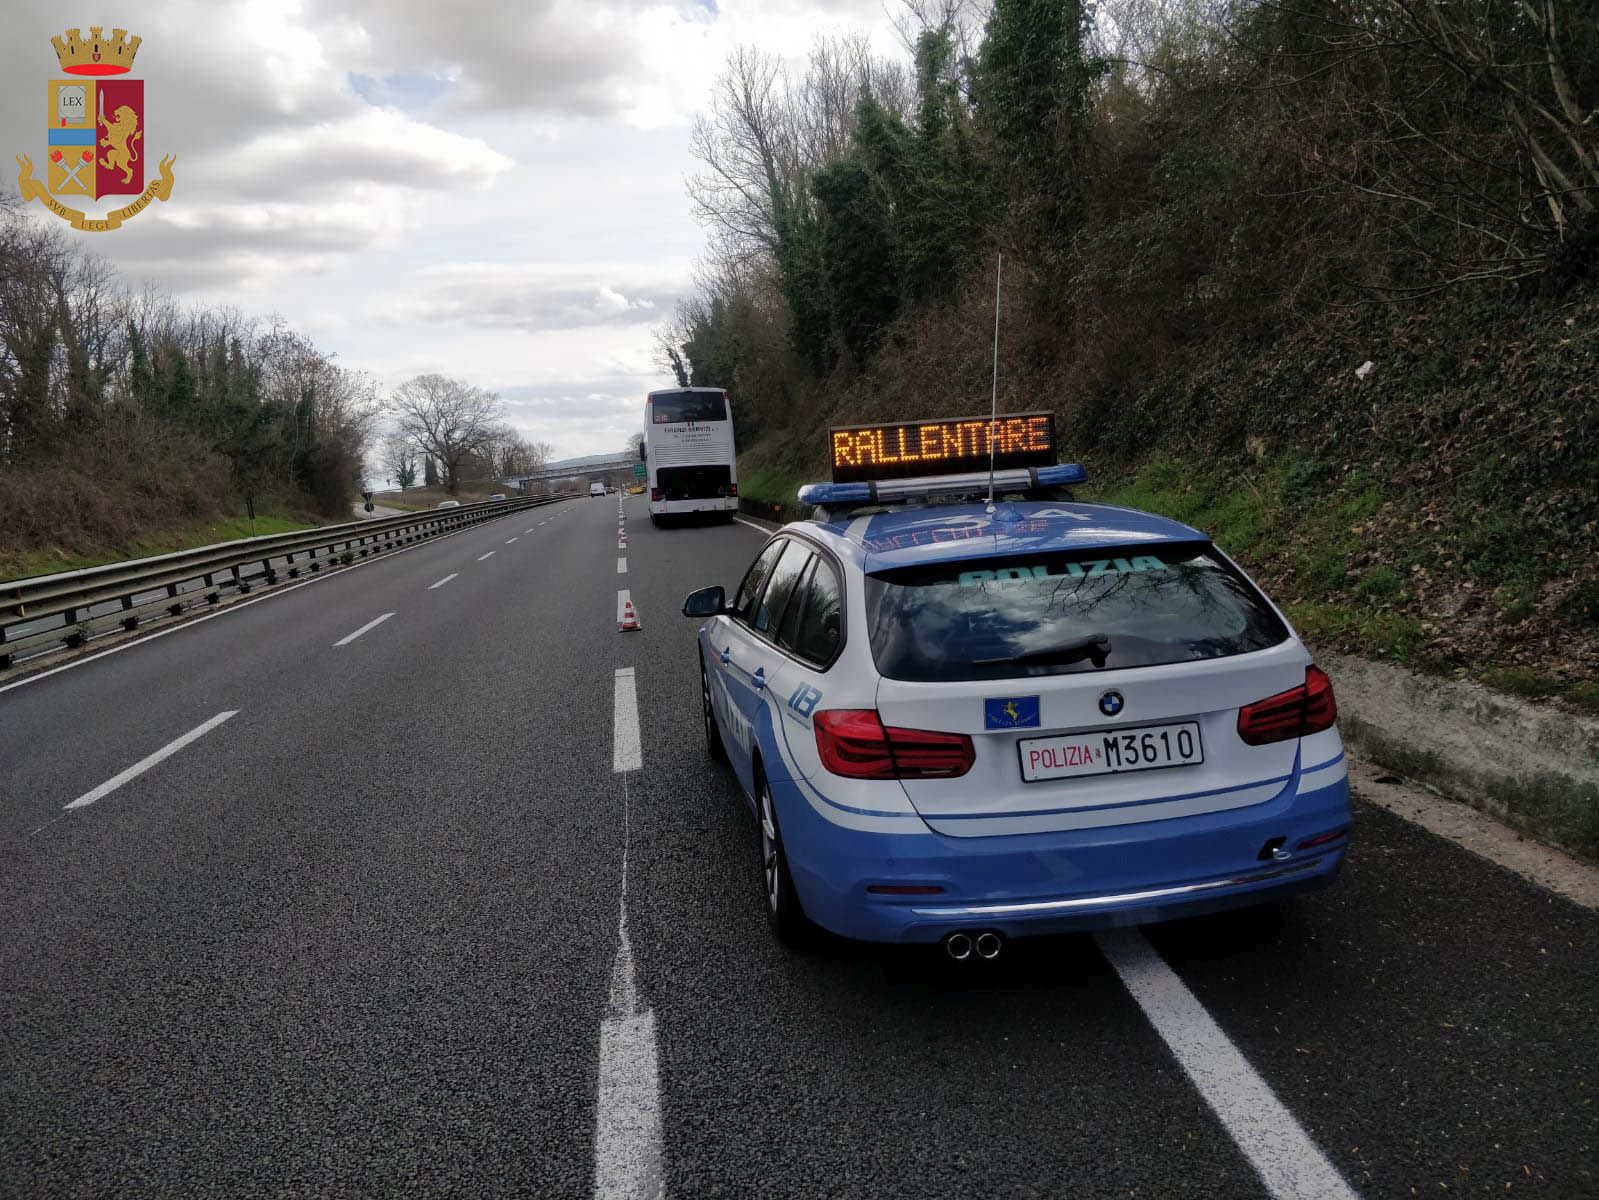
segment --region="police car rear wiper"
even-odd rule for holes
[[[1014,656],[975,660],[974,665],[983,666],[1045,661],[1073,662],[1086,658],[1091,658],[1096,668],[1103,667],[1111,651],[1110,639],[1104,634],[1093,634],[1052,647],[1028,652]]]

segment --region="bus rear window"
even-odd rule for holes
[[[722,421],[727,420],[727,411],[724,393],[705,391],[701,392],[684,391],[654,394],[650,399],[651,419],[652,424],[672,424],[692,421],[699,422]]]
[[[1287,639],[1288,631],[1261,595],[1207,545],[1186,544],[999,559],[965,560],[867,575],[864,585],[872,652],[880,673],[889,678],[916,681],[997,679],[1145,666],[1222,657],[1268,648]]]

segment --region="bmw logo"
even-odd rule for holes
[[[1098,701],[1099,710],[1106,716],[1116,716],[1124,709],[1124,699],[1120,692],[1113,690],[1109,690],[1102,694]]]

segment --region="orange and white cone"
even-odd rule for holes
[[[624,632],[642,630],[632,603],[629,599],[624,605],[619,631]]]

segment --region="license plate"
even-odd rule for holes
[[[1022,740],[1018,742],[1022,778],[1027,781],[1045,780],[1137,771],[1203,763],[1203,754],[1198,723],[1192,722],[1111,730],[1098,730]]]

